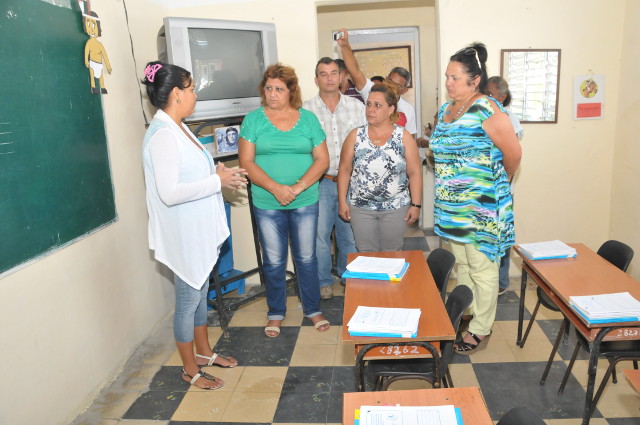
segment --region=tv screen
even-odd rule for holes
[[[196,92],[199,101],[254,97],[258,95],[258,86],[265,68],[263,61],[264,56],[261,32],[257,31],[225,29],[199,28],[188,28],[188,34],[193,74]]]

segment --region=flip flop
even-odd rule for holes
[[[232,362],[231,358],[225,355],[217,353],[214,352],[212,356],[210,357],[198,354],[194,355],[197,357],[203,358],[208,360],[208,362],[205,366],[216,366],[224,368],[233,368],[237,366],[238,365],[237,360],[236,360],[235,364],[227,365],[229,366],[224,366],[218,363],[214,363],[215,359],[219,357],[220,357],[230,362]]]
[[[280,327],[272,326],[266,326],[264,330],[266,336],[270,338],[274,338],[278,336],[280,333]],[[275,333],[275,335],[271,335],[267,332],[271,332]]]
[[[182,373],[189,378],[191,378],[190,383],[198,388],[205,390],[215,390],[224,387],[224,383],[220,383],[219,379],[201,370],[193,376],[189,375],[183,368]],[[201,377],[208,380],[219,383],[219,385],[215,387],[201,387],[196,385],[196,381]]]
[[[315,328],[318,332],[325,332],[329,330],[330,328],[330,322],[327,320],[321,320],[313,324]],[[319,328],[325,325],[329,325],[326,329],[322,330]]]
[[[491,335],[491,333],[481,339],[475,334],[468,332],[476,342],[476,344],[472,344],[463,340],[456,343],[455,349],[456,353],[463,355],[470,355],[487,347],[488,341]]]

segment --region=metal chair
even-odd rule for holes
[[[537,414],[533,411],[526,407],[515,407],[510,410],[498,421],[496,425],[545,425],[544,420]]]
[[[417,358],[390,360],[370,360],[366,371],[371,376],[375,376],[374,390],[387,390],[390,384],[398,380],[415,379],[425,380],[435,386],[454,387],[448,368],[453,352],[454,341],[442,341],[440,346],[442,355],[438,358]],[[457,331],[462,315],[472,302],[473,296],[472,291],[466,286],[460,285],[453,290],[447,300],[445,307],[453,327]],[[439,372],[435,370],[434,363],[439,361]]]
[[[431,252],[426,260],[433,277],[442,297],[444,303],[446,296],[446,291],[449,278],[455,264],[455,257],[451,252],[441,248],[437,248]]]
[[[633,360],[635,369],[638,369],[638,360],[640,360],[640,340],[629,340],[625,341],[615,341],[603,342],[600,346],[599,356],[607,358],[609,362],[609,366],[594,397],[591,409],[594,409],[599,399],[610,376],[613,375],[613,382],[617,384],[617,379],[615,366],[618,362],[626,360]],[[621,242],[614,240],[609,240],[603,244],[597,252],[603,258],[624,272],[626,272],[631,261],[634,255],[633,249]],[[558,391],[560,395],[563,391],[567,382],[578,353],[581,347],[588,353],[590,349],[588,341],[576,329],[577,342],[570,361]]]

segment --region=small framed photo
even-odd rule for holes
[[[217,148],[217,156],[226,156],[228,155],[237,154],[238,150],[239,126],[235,124],[235,126],[220,127],[215,129],[215,137]]]

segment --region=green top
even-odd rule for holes
[[[256,153],[255,161],[269,177],[278,183],[288,185],[293,185],[300,179],[313,163],[312,150],[324,142],[326,136],[315,114],[305,109],[299,109],[300,115],[298,121],[293,128],[287,131],[282,131],[271,124],[262,107],[246,115],[241,126],[240,137],[254,144]],[[254,206],[263,209],[292,209],[312,205],[318,201],[318,181],[297,196],[290,205],[282,206],[270,192],[255,184],[251,186]]]

